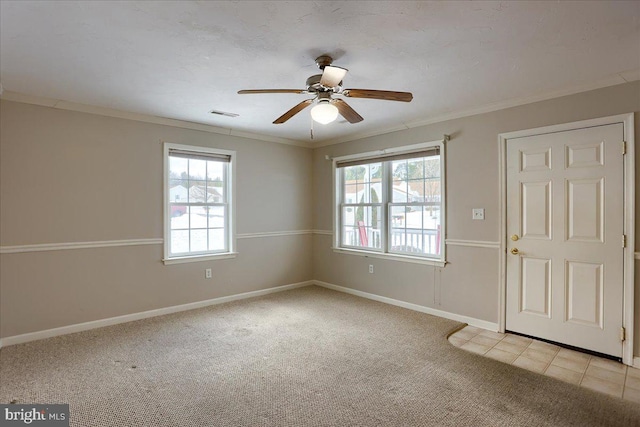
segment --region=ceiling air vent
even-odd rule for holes
[[[216,115],[224,116],[229,117],[238,117],[239,115],[239,114],[227,112],[216,110],[211,110],[210,113]]]

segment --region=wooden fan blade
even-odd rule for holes
[[[273,124],[280,124],[284,123],[312,103],[314,99],[309,99],[299,103],[274,121]]]
[[[378,90],[356,89],[345,89],[341,94],[347,97],[376,99],[409,102],[413,99],[412,93],[408,92],[386,91]]]
[[[338,108],[338,112],[349,122],[353,124],[354,123],[358,123],[364,119],[351,107],[344,101],[340,99],[331,100],[334,105]]]
[[[294,89],[254,89],[252,90],[241,90],[236,93],[241,94],[260,94],[281,93],[290,93],[303,94],[308,92],[306,90]]]
[[[332,88],[338,86],[348,71],[347,69],[339,67],[331,66],[325,66],[323,72],[320,82],[321,85],[328,88]]]

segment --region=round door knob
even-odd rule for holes
[[[510,250],[511,254],[516,255],[520,254],[519,253],[519,252],[518,248],[513,248]]]

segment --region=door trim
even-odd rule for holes
[[[499,287],[499,331],[504,332],[506,328],[506,264],[507,248],[506,223],[507,219],[506,180],[507,167],[506,150],[508,140],[510,139],[611,124],[622,123],[624,130],[624,138],[627,143],[624,161],[624,232],[627,237],[627,244],[624,250],[624,276],[623,322],[626,332],[626,338],[623,344],[623,363],[627,365],[633,365],[634,319],[634,285],[635,239],[635,194],[634,113],[625,114],[581,121],[517,131],[498,134],[499,152],[499,222],[500,226]]]

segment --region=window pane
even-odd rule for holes
[[[217,228],[208,230],[209,242],[209,250],[226,250],[225,242],[225,238],[224,229]]]
[[[380,182],[382,175],[382,163],[374,163],[370,164],[370,177],[369,181],[372,182]]]
[[[227,165],[225,163],[214,161],[207,161],[207,181],[223,181],[223,167]]]
[[[359,203],[370,203],[370,184],[366,183],[360,186],[359,187]]]
[[[407,206],[404,208],[405,212],[405,228],[409,229],[420,230],[423,228],[423,210],[422,206]]]
[[[416,211],[411,207],[407,205],[400,205],[398,206],[393,206],[391,210],[391,218],[390,247],[390,252],[404,252],[409,253],[422,252],[422,211]]]
[[[224,228],[226,224],[225,223],[225,214],[226,208],[223,206],[209,206],[208,209],[208,228]]]
[[[440,156],[433,156],[425,159],[425,177],[430,178],[440,178]]]
[[[171,180],[169,191],[169,203],[188,203],[188,190],[189,184],[187,180]]]
[[[344,202],[349,203],[360,203],[360,199],[362,198],[363,186],[366,171],[368,169],[361,165],[344,168],[342,176],[343,176],[343,189],[342,193]]]
[[[189,218],[186,214],[189,210],[188,206],[184,205],[172,204],[170,207],[170,225],[171,229],[189,229]]]
[[[405,228],[405,223],[406,209],[404,205],[400,206],[391,206],[391,216],[390,221],[392,228]]]
[[[191,206],[189,209],[189,226],[191,229],[200,228],[204,229],[207,228],[207,224],[208,220],[207,215],[207,207],[203,206]]]
[[[362,182],[366,179],[365,178],[367,172],[367,168],[363,165],[360,165],[356,166],[348,167],[345,173],[347,177],[347,180],[353,180],[357,181]]]
[[[412,212],[407,205],[393,207],[392,212],[392,217],[394,220],[391,230],[390,241],[390,252],[417,253],[422,252],[422,237],[423,231],[421,226],[416,227],[417,223],[421,224],[423,220],[416,220],[416,212]]]
[[[191,237],[190,246],[190,252],[202,252],[207,250],[207,229],[202,229],[194,230],[192,229],[190,233],[190,239]]]
[[[206,167],[207,161],[199,159],[189,159],[189,180],[206,180],[207,175],[206,172]]]
[[[184,158],[174,157],[169,157],[169,165],[170,179],[188,179],[188,159]]]
[[[424,158],[419,158],[415,159],[407,159],[407,179],[420,179],[424,177]]]
[[[359,206],[353,208],[352,213],[346,210],[350,208],[343,208],[343,236],[342,240],[344,245],[380,249],[382,244],[381,239],[381,214],[382,210],[381,206]]]
[[[208,203],[225,203],[224,183],[220,181],[215,181],[213,182],[208,182],[207,190],[208,194]]]
[[[204,203],[207,201],[206,182],[204,181],[190,181],[189,183],[190,185],[188,193],[188,198],[189,203]]]
[[[425,181],[425,202],[433,204],[440,204],[441,187],[441,183],[439,178],[430,178]]]
[[[424,232],[426,237],[425,242],[426,240],[425,253],[427,254],[436,255],[440,254],[441,226],[439,213],[439,209],[435,210],[430,207],[425,207],[424,216]]]
[[[421,180],[412,180],[408,181],[408,202],[413,203],[424,203],[424,180],[420,179]]]
[[[439,214],[439,208],[441,196],[440,164],[440,156],[427,158],[425,162],[425,202],[437,209]]]
[[[440,250],[439,245],[440,247],[440,235],[439,230],[436,229],[424,230],[424,254],[428,254],[435,255],[439,254]]]
[[[189,251],[189,230],[172,230],[170,234],[171,237],[170,242],[170,251],[172,254],[185,253]]]
[[[383,202],[382,201],[382,187],[380,182],[376,182],[378,183],[371,183],[369,193],[370,197],[370,202],[374,204]]]
[[[355,217],[355,213],[357,208],[352,206],[342,207],[342,212],[341,223],[345,226],[352,227],[356,226]]]
[[[393,185],[392,194],[393,192],[392,201],[394,203],[406,203],[408,200],[408,185],[407,181],[393,180]]]
[[[391,213],[390,252],[395,252],[411,254],[436,255],[440,254],[440,219],[437,211],[424,206],[398,205],[400,206],[392,206]]]

